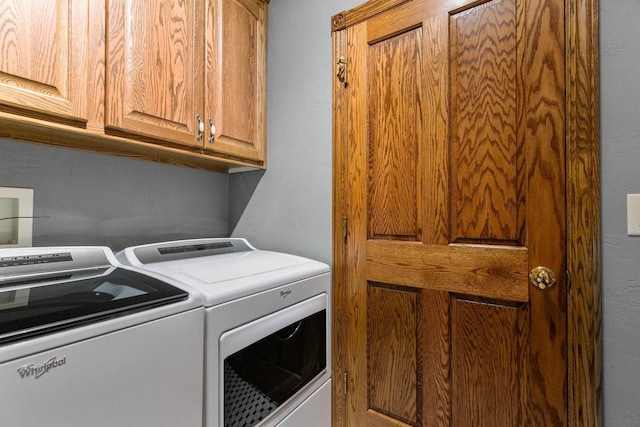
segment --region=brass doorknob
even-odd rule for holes
[[[556,283],[556,275],[550,268],[539,266],[532,269],[529,274],[529,277],[531,284],[542,290],[548,289]]]

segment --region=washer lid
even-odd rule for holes
[[[189,299],[188,292],[149,276],[113,265],[114,257],[107,248],[39,248],[0,251],[0,345],[126,315]]]
[[[218,245],[218,253],[206,254],[206,250],[197,250],[181,252],[181,258],[158,261],[164,257],[161,255],[152,257],[153,262],[143,263],[136,255],[145,252],[145,256],[154,251],[160,255],[160,248],[189,246],[189,241],[168,242],[129,248],[118,254],[120,261],[179,281],[183,284],[199,291],[205,297],[205,306],[211,306],[256,293],[265,290],[329,272],[329,268],[326,264],[294,255],[255,249],[243,239],[198,239],[191,241],[195,245]],[[221,248],[227,243],[232,244],[225,250]],[[192,256],[182,256],[190,252]]]

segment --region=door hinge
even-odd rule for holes
[[[348,220],[347,216],[343,216],[343,239],[346,244],[347,241],[347,226]]]
[[[345,84],[347,83],[346,76],[346,72],[347,62],[346,58],[342,55],[341,55],[337,62],[337,77],[340,82]]]
[[[344,372],[343,377],[343,389],[345,397],[347,395],[348,385],[348,373],[346,372]]]

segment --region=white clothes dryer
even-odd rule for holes
[[[205,394],[204,417],[206,427],[266,426],[293,427],[330,427],[331,421],[330,272],[326,264],[297,256],[255,249],[244,239],[199,239],[167,242],[131,247],[117,254],[120,261],[135,267],[181,283],[201,293],[205,302]]]

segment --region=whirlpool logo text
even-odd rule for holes
[[[280,291],[280,296],[284,298],[285,298],[292,293],[291,289],[288,288],[285,290]]]
[[[38,379],[51,370],[66,365],[66,356],[59,358],[59,360],[57,356],[54,356],[42,364],[31,364],[25,365],[17,369],[17,371],[21,378],[24,379],[31,377],[35,379]]]

